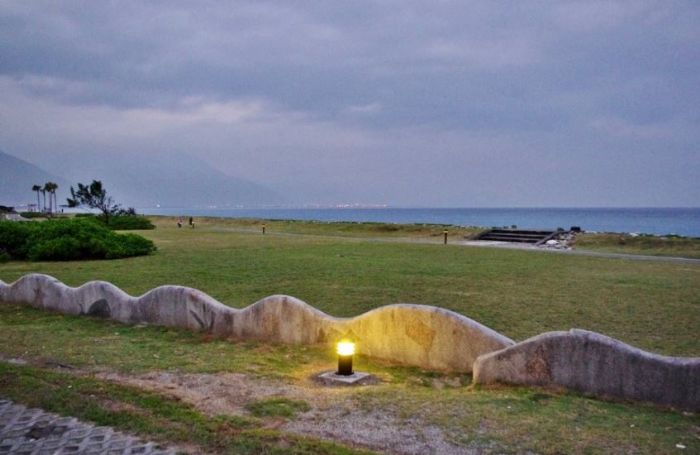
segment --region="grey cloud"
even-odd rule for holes
[[[561,204],[611,205],[599,190],[615,170],[618,184],[610,186],[620,204],[697,204],[700,195],[691,182],[697,175],[700,54],[699,7],[692,1],[634,1],[610,2],[350,2],[139,2],[3,2],[0,7],[0,71],[5,109],[0,109],[2,149],[44,158],[42,148],[73,154],[136,150],[165,153],[169,150],[193,154],[220,168],[289,189],[303,201],[321,194],[331,198],[358,198],[371,202],[460,205],[466,200],[480,204],[513,204],[558,203],[549,196],[569,178],[589,192],[560,195]],[[639,176],[666,183],[659,193],[649,191]],[[684,166],[660,164],[655,151]],[[449,183],[451,191],[432,192],[440,184]],[[632,156],[645,158],[630,168]]]

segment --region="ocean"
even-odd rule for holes
[[[700,208],[331,208],[313,209],[309,208],[231,209],[196,208],[143,208],[138,212],[155,215],[209,216],[218,217],[331,221],[443,224],[465,226],[492,227],[516,226],[527,229],[552,229],[578,226],[587,231],[602,232],[619,232],[700,237]]]

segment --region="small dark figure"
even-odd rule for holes
[[[193,217],[189,217],[189,224],[194,230],[195,225],[193,219]]]

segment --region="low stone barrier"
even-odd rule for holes
[[[590,395],[646,401],[696,411],[700,411],[700,358],[681,358],[662,356],[641,350],[604,335],[579,329],[573,329],[569,331],[551,332],[542,334],[501,350],[480,356],[474,364],[474,383],[481,384],[500,383],[543,386],[558,386]]]
[[[73,315],[84,314],[113,319],[125,323],[145,323],[208,332],[218,336],[296,344],[334,343],[343,338],[350,338],[357,342],[359,352],[368,356],[428,369],[467,372],[473,372],[475,384],[499,383],[561,387],[591,395],[646,401],[700,412],[700,358],[667,357],[643,351],[601,334],[575,329],[565,332],[549,332],[518,343],[460,314],[432,306],[401,304],[384,306],[352,318],[332,317],[293,297],[281,295],[270,296],[242,309],[227,307],[201,291],[181,286],[161,286],[135,298],[108,282],[93,281],[74,289],[47,275],[29,274],[8,285],[0,280],[0,302],[20,303]]]
[[[270,296],[240,310],[228,307],[202,292],[195,289],[178,286],[164,286],[156,288],[139,297],[132,297],[109,282],[93,281],[77,288],[72,288],[47,275],[29,274],[8,285],[0,281],[0,302],[24,303],[32,306],[75,315],[84,314],[113,319],[125,323],[144,323],[210,332],[216,336],[299,344],[333,343],[345,337],[353,339],[357,344],[360,353],[373,357],[429,369],[471,372],[474,361],[480,355],[512,345],[512,340],[464,316],[448,310],[424,305],[400,304],[381,307],[353,318],[334,318],[293,297],[281,295]]]

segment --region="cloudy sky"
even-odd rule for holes
[[[690,1],[380,1],[376,2],[260,1],[4,1],[0,2],[0,150],[57,169],[83,161],[168,160],[187,153],[228,174],[259,182],[283,193],[294,203],[381,203],[408,206],[700,206],[700,2]]]

